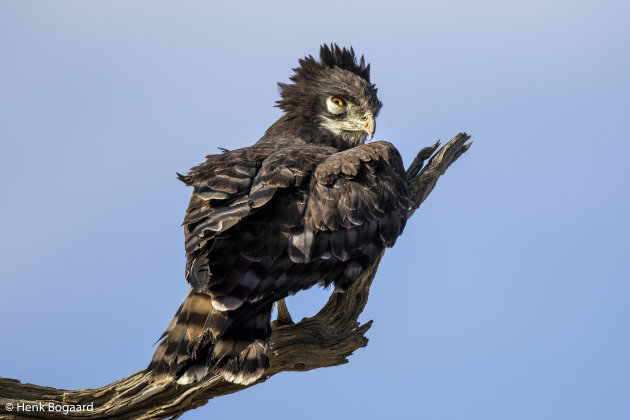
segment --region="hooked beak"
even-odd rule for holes
[[[367,141],[371,140],[373,136],[375,129],[375,121],[374,117],[371,113],[367,113],[361,120],[357,121],[353,121],[361,131],[366,132],[368,137]]]
[[[358,144],[372,139],[375,129],[375,121],[374,116],[371,112],[367,112],[362,117],[356,118],[350,118],[342,120],[337,120],[326,117],[322,117],[321,125],[337,135],[343,135],[344,132],[349,133],[354,133],[352,137],[353,138],[352,142]],[[367,134],[365,140],[362,134],[357,137],[358,132]]]

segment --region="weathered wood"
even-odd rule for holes
[[[177,418],[187,411],[204,405],[212,398],[240,391],[246,387],[227,382],[218,376],[210,377],[204,381],[184,386],[172,382],[154,383],[148,382],[144,371],[140,372],[97,389],[65,390],[23,383],[14,379],[0,378],[0,419],[92,419],[96,418],[127,419],[152,419]],[[323,308],[314,316],[292,324],[286,306],[282,308],[283,313],[278,323],[274,321],[270,355],[271,366],[266,375],[253,386],[266,380],[277,373],[285,371],[303,371],[348,363],[348,357],[356,350],[367,345],[366,331],[370,328],[372,321],[362,324],[357,321],[367,302],[370,288],[381,258],[382,254],[365,274],[345,293],[334,293]],[[438,179],[455,160],[470,147],[468,134],[460,133],[437,151],[440,142],[421,150],[406,172],[412,205],[412,214],[432,191]],[[72,406],[93,404],[93,410],[63,412],[59,411],[49,411],[49,403]],[[17,404],[26,404],[34,407],[41,404],[44,411],[17,411]],[[12,404],[13,410],[7,411],[8,404]]]

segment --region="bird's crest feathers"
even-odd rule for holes
[[[370,65],[366,63],[363,54],[358,60],[352,47],[348,48],[340,47],[336,44],[332,43],[330,46],[325,44],[320,47],[319,61],[311,55],[299,60],[299,66],[293,69],[295,73],[289,78],[293,83],[289,84],[285,83],[278,83],[282,99],[277,101],[277,106],[288,112],[299,103],[303,101],[304,91],[303,87],[306,85],[311,85],[321,79],[325,73],[335,68],[348,71],[352,73],[365,81],[363,83],[376,93],[376,87],[370,83]]]

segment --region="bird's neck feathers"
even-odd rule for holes
[[[344,133],[338,135],[325,128],[319,121],[315,121],[305,116],[288,112],[281,117],[271,126],[267,130],[259,142],[277,141],[279,139],[292,140],[296,143],[309,143],[333,147],[341,151],[345,150],[363,143],[365,139],[365,135],[359,133],[356,138],[345,135],[351,133]]]

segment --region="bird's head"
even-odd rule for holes
[[[328,135],[332,135],[341,148],[349,148],[365,142],[366,138],[371,138],[375,129],[375,118],[382,105],[377,96],[377,89],[370,81],[370,65],[366,65],[363,55],[358,62],[352,49],[341,48],[335,44],[323,45],[320,50],[320,61],[315,60],[311,55],[299,61],[300,66],[294,69],[295,73],[290,79],[293,83],[287,84],[279,83],[282,98],[276,104],[291,117],[300,117]]]

